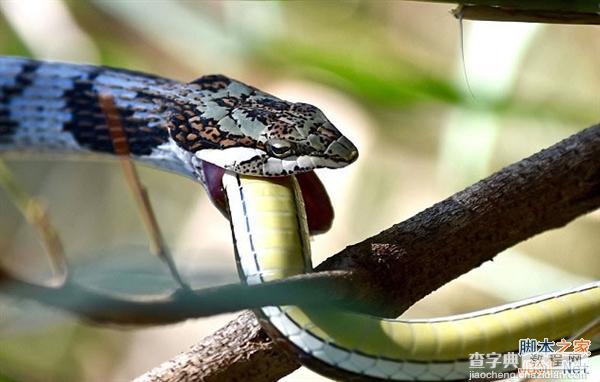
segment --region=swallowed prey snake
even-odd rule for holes
[[[351,163],[359,156],[356,147],[331,124],[319,109],[309,104],[288,102],[222,75],[208,75],[187,84],[143,73],[103,67],[44,62],[12,57],[0,57],[0,153],[25,153],[76,154],[80,155],[119,154],[99,101],[101,96],[111,96],[123,126],[124,136],[132,159],[195,179],[205,187],[214,203],[231,221],[240,277],[250,285],[311,271],[309,233],[327,231],[333,216],[327,193],[312,170],[319,168],[339,168]],[[288,306],[260,308],[256,312],[268,333],[286,344],[303,363],[321,373],[345,379],[436,380],[463,380],[469,377],[469,355],[473,353],[505,352],[516,351],[519,338],[568,338],[600,315],[600,282],[473,313],[428,320],[391,320],[346,311]],[[600,344],[593,342],[591,350],[598,349]]]

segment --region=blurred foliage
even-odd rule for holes
[[[30,56],[30,53],[26,47],[18,37],[13,30],[7,23],[1,12],[0,15],[0,46],[2,49],[2,55]]]
[[[291,44],[283,41],[275,44],[276,48],[264,56],[272,61],[275,66],[281,65],[288,70],[292,69],[306,77],[335,87],[364,101],[375,111],[389,109],[397,110],[425,103],[438,102],[453,106],[475,109],[504,116],[511,115],[527,118],[544,118],[557,120],[566,123],[585,124],[598,115],[597,105],[592,102],[563,102],[541,101],[522,99],[512,95],[505,98],[496,99],[466,94],[450,80],[432,75],[430,71],[397,57],[362,56],[347,61],[348,53],[329,50],[320,50],[312,46],[302,46],[298,43]]]
[[[463,84],[451,79],[449,68],[440,68],[443,62],[427,62],[391,48],[394,44],[390,31],[394,30],[394,25],[386,25],[385,10],[394,6],[384,3],[349,2],[341,17],[339,6],[333,2],[308,4],[301,2],[278,4],[283,14],[278,17],[293,25],[283,29],[281,35],[274,33],[263,36],[254,36],[252,31],[214,22],[207,26],[241,41],[244,49],[244,57],[259,72],[264,68],[275,69],[279,76],[294,75],[325,83],[364,101],[374,114],[410,107],[424,103],[439,102],[453,106],[481,109],[493,113],[536,119],[545,118],[572,124],[585,125],[598,117],[598,99],[564,98],[557,102],[551,99],[534,99],[513,94],[498,99],[491,95],[465,93]],[[101,62],[110,66],[122,66],[151,71],[157,67],[169,67],[169,71],[181,70],[183,66],[164,53],[143,35],[91,3],[70,0],[68,4],[81,25],[94,41],[101,54]],[[220,9],[214,6],[196,7],[208,19],[218,19]],[[360,36],[357,40],[350,44],[344,41],[349,36]],[[145,59],[155,53],[161,55],[158,61]],[[374,127],[394,129],[399,127],[382,124]],[[19,44],[16,54],[26,53]],[[310,30],[309,37],[297,32]],[[361,23],[356,23],[357,16],[366,19]],[[381,17],[379,26],[371,20]],[[189,3],[183,2],[184,6],[193,7]],[[454,30],[458,33],[458,20]]]

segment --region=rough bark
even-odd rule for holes
[[[245,311],[233,321],[198,344],[194,345],[190,350],[166,362],[135,380],[135,382],[180,381],[203,381],[207,382],[228,381],[255,381],[259,382],[274,381],[288,374],[299,366],[294,358],[279,350],[261,329],[253,313],[249,311]]]
[[[449,281],[491,259],[498,253],[539,233],[566,225],[575,218],[600,207],[600,124],[579,132],[551,147],[507,167],[410,218],[362,242],[346,248],[320,265],[319,270],[347,270],[359,275],[368,287],[360,298],[380,303],[380,314],[397,315],[418,300]],[[176,367],[171,367],[175,361],[170,361],[141,377],[143,381],[235,380],[240,377],[247,381],[275,380],[297,368],[298,364],[279,350],[258,328],[256,321],[247,311],[216,334],[205,339],[200,348],[196,347],[176,358]],[[253,358],[254,362],[239,362],[222,356],[233,349],[237,359]],[[255,370],[268,364],[276,373],[256,374]],[[241,343],[239,328],[245,326],[247,330]],[[220,354],[217,358],[207,355]]]

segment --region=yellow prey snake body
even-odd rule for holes
[[[427,320],[394,320],[332,309],[310,309],[294,306],[265,307],[259,310],[269,334],[290,343],[302,362],[318,371],[348,380],[353,378],[410,381],[463,380],[469,378],[469,354],[516,352],[519,339],[532,338],[560,340],[572,336],[600,315],[600,281],[576,288],[472,313]],[[223,180],[228,199],[239,270],[242,278],[249,284],[257,284],[311,271],[310,250],[302,197],[293,178],[275,181],[226,173]],[[494,370],[509,372],[500,362]],[[591,345],[596,349],[600,346],[597,341]]]

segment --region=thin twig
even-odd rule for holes
[[[0,158],[0,185],[7,193],[10,200],[19,210],[26,220],[35,230],[49,258],[53,274],[52,284],[58,285],[62,285],[68,277],[68,267],[63,245],[60,239],[58,232],[52,224],[46,209],[42,203],[37,199],[29,195],[25,189],[20,185],[14,177],[11,171],[4,161]]]
[[[111,138],[114,150],[118,156],[120,165],[129,188],[136,201],[139,210],[145,227],[150,239],[150,250],[167,264],[172,276],[179,285],[184,289],[189,290],[189,286],[180,275],[178,271],[172,255],[168,249],[163,237],[146,189],[140,179],[134,164],[130,158],[130,151],[128,146],[126,133],[122,123],[121,118],[114,102],[112,95],[105,93],[100,93],[98,97],[100,106],[106,118],[109,134]]]

